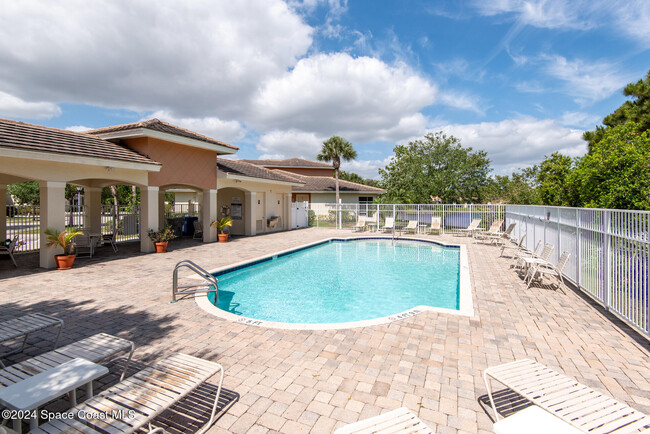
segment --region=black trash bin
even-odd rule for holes
[[[193,236],[194,234],[194,226],[193,222],[199,220],[199,218],[198,217],[190,216],[186,216],[185,218],[184,216],[183,235],[186,236]]]

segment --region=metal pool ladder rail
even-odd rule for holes
[[[218,305],[218,281],[216,277],[209,273],[204,269],[193,262],[189,260],[182,260],[176,264],[173,273],[172,303],[177,302],[177,296],[181,296],[199,293],[204,293],[215,292],[215,304]],[[205,280],[199,284],[191,285],[178,286],[178,273],[180,268],[188,268]]]

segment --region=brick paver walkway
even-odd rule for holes
[[[467,242],[474,297],[474,318],[427,312],[411,318],[379,326],[331,331],[289,331],[248,326],[220,319],[203,312],[192,299],[170,304],[171,273],[175,262],[188,258],[209,269],[333,236],[349,236],[351,232],[315,228],[234,240],[227,244],[194,244],[187,240],[176,243],[186,245],[163,255],[140,255],[85,263],[71,271],[20,272],[0,271],[0,317],[5,318],[36,311],[52,314],[66,321],[62,344],[102,331],[135,340],[138,347],[134,358],[146,363],[176,350],[218,361],[226,368],[225,387],[239,394],[240,398],[209,432],[331,432],[335,427],[406,405],[438,433],[491,432],[492,421],[480,398],[486,393],[481,376],[485,367],[528,356],[609,394],[646,413],[650,413],[650,344],[643,338],[572,290],[564,294],[545,288],[526,289],[521,279],[509,268],[511,261],[498,257],[498,248],[474,244],[465,238],[441,237],[450,242]],[[48,342],[38,339],[28,349],[27,355],[45,351]]]

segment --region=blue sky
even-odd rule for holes
[[[555,150],[576,157],[587,151],[581,133],[594,127],[625,100],[621,92],[626,83],[642,79],[650,68],[650,3],[646,1],[558,0],[424,1],[405,0],[396,2],[321,0],[174,1],[132,0],[93,1],[0,0],[0,116],[79,131],[155,117],[239,146],[238,158],[315,157],[323,140],[334,134],[348,138],[359,152],[357,160],[342,167],[372,178],[391,156],[393,147],[441,129],[462,139],[462,144],[487,151],[497,175],[535,164]]]

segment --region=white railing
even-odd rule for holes
[[[516,238],[526,233],[526,244],[528,248],[534,247],[539,240],[554,245],[555,249],[550,260],[555,262],[563,250],[571,254],[570,261],[564,270],[564,275],[582,290],[622,317],[646,335],[650,334],[650,294],[648,288],[650,269],[650,211],[611,210],[603,209],[507,205],[506,210],[506,223],[517,223],[513,234]]]
[[[472,219],[478,218],[482,219],[481,228],[488,228],[494,219],[505,219],[505,206],[500,204],[459,204],[368,204],[362,203],[340,204],[337,211],[336,204],[329,204],[311,203],[309,213],[309,226],[346,229],[351,228],[356,224],[359,216],[367,217],[379,228],[384,227],[386,217],[391,217],[395,219],[395,227],[397,231],[407,225],[410,220],[416,220],[420,226],[430,226],[432,217],[441,217],[442,227],[443,232],[454,232],[467,227]]]

